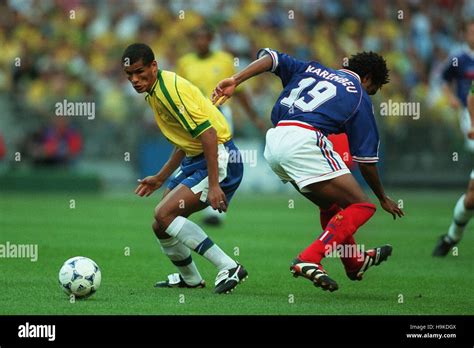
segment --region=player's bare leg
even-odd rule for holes
[[[441,257],[446,256],[449,252],[462,238],[465,229],[469,221],[474,215],[474,170],[471,174],[471,179],[469,182],[467,191],[458,200],[455,206],[453,214],[453,220],[450,226],[447,234],[441,236],[438,241],[433,252],[433,256]]]
[[[179,273],[169,275],[166,281],[159,282],[155,285],[158,287],[204,287],[205,283],[202,278],[191,256],[191,250],[180,241],[178,239],[160,231],[157,225],[156,218],[153,223],[153,227],[155,234],[158,232],[157,238],[160,243],[163,252],[169,257],[171,262],[177,267]],[[172,191],[167,187],[163,194],[162,200],[155,209],[155,216],[160,207],[170,207],[173,205],[168,196]],[[186,209],[175,210],[174,214],[178,213],[185,214],[188,216],[192,213],[189,208]],[[163,214],[166,210],[164,210],[159,214]],[[168,219],[172,219],[171,215]]]
[[[311,184],[305,187],[313,199],[320,202],[326,202],[326,208],[329,202],[336,204],[344,209],[353,204],[362,203],[370,203],[370,199],[368,197],[351,174],[344,174],[333,179]]]
[[[170,234],[165,231],[177,216],[186,217],[207,207],[207,205],[199,200],[200,194],[195,194],[187,187],[181,184],[169,192],[165,192],[163,198],[155,209],[153,227],[156,236],[160,239],[169,238]]]
[[[297,257],[291,268],[295,276],[301,275],[313,281],[316,286],[321,286],[324,290],[335,291],[338,287],[336,282],[327,276],[321,266],[321,261],[335,246],[348,243],[355,246],[353,235],[359,227],[363,225],[375,213],[375,207],[350,173],[330,180],[311,184],[305,187],[309,192],[303,194],[315,204],[319,203],[326,208],[334,206],[343,208],[331,218],[322,235]],[[369,250],[360,258],[355,255],[343,259],[347,274],[352,280],[361,280],[364,272],[372,265],[377,265],[386,260],[391,253],[391,246],[386,246]]]
[[[194,250],[215,265],[219,272],[216,282],[216,287],[215,291],[218,293],[225,293],[232,290],[237,284],[247,276],[247,272],[238,264],[218,247],[197,224],[187,219],[188,216],[197,211],[204,209],[207,205],[200,201],[200,193],[196,194],[191,191],[187,186],[180,184],[176,188],[169,192],[155,209],[155,220],[153,224],[153,229],[161,244],[165,241],[165,245],[170,245],[169,240],[180,242],[182,247],[186,247],[190,250]],[[190,278],[194,278],[192,283],[188,282],[185,275],[180,272],[183,278],[183,282],[187,285],[193,286],[202,284],[202,279],[196,284],[196,277],[201,278],[195,266],[194,267],[193,275],[189,274]],[[186,259],[173,262],[181,271],[185,260],[192,262],[191,256],[189,251],[189,255]],[[169,256],[172,261],[174,250],[168,250],[164,247],[165,253]],[[174,276],[176,282],[182,282]],[[168,283],[174,279],[169,278]]]
[[[314,195],[310,192],[301,192],[298,187],[294,182],[290,182],[293,186],[299,193],[318,207],[320,212],[320,220],[321,226],[324,231],[329,221],[334,215],[342,209],[334,203],[322,200]]]

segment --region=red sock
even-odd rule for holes
[[[354,239],[353,234],[345,240],[344,245],[344,250],[349,252],[351,256],[349,258],[347,255],[341,256],[341,260],[347,273],[352,272],[359,270],[362,265],[364,261],[364,254],[357,246]],[[346,246],[350,246],[350,249],[346,247]]]
[[[368,203],[357,203],[349,206],[341,211],[331,218],[325,230],[316,241],[315,241],[297,257],[303,261],[319,264],[326,253],[330,253],[337,245],[345,242],[347,238],[353,235],[357,229],[370,219],[370,218],[375,212],[376,208],[374,204]]]
[[[353,235],[350,235],[343,243],[344,247],[344,251],[349,251],[351,256],[347,256],[348,254],[344,254],[340,257],[346,271],[347,272],[351,272],[355,271],[359,269],[363,263],[363,253],[358,249],[354,239]],[[337,213],[342,210],[337,204],[333,204],[330,208],[326,209],[320,209],[320,221],[324,231],[326,227],[331,218]]]
[[[363,255],[357,247],[353,236],[351,234],[343,243],[345,251],[350,251],[352,253],[350,257],[346,256],[349,254],[344,254],[340,257],[343,264],[345,268],[346,272],[351,272],[355,271],[359,269],[363,263]],[[332,217],[342,210],[337,204],[334,204],[327,209],[320,209],[320,220],[323,231]]]
[[[333,204],[330,208],[326,209],[321,209],[320,207],[320,219],[321,225],[323,230],[325,230],[328,223],[333,216],[340,211],[341,211],[341,209],[337,204]]]

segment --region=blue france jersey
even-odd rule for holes
[[[470,90],[472,80],[474,80],[474,52],[470,51],[469,48],[464,48],[462,51],[449,58],[442,72],[442,79],[449,83],[455,82],[456,95],[465,107],[467,107],[467,96]]]
[[[361,85],[359,76],[353,72],[345,69],[335,70],[314,61],[306,62],[298,60],[286,54],[266,48],[260,50],[256,56],[260,57],[267,54],[271,56],[273,63],[271,71],[280,77],[284,88],[273,108],[271,116],[272,122],[275,127],[280,120],[295,120],[307,123],[318,129],[325,135],[344,133],[348,136],[350,151],[354,161],[359,162],[370,163],[378,161],[379,134],[377,128],[371,99]]]

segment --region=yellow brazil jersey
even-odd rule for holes
[[[204,152],[200,141],[197,137],[206,130],[212,127],[216,130],[217,136],[218,144],[223,144],[231,139],[231,135],[229,127],[225,119],[218,109],[214,106],[210,100],[204,97],[198,88],[185,79],[170,71],[158,70],[158,76],[152,88],[145,98],[152,109],[159,128],[166,138],[177,147],[183,150],[187,156],[195,156]]]
[[[196,85],[206,97],[210,97],[212,92],[218,83],[218,82],[235,74],[235,69],[232,56],[226,52],[220,51],[215,51],[205,58],[201,58],[195,53],[188,53],[178,60],[177,67],[177,73]]]

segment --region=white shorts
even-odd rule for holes
[[[272,169],[279,177],[283,182],[295,182],[301,192],[307,192],[310,190],[304,188],[313,183],[329,180],[342,175],[351,173],[338,153],[333,150],[332,143],[319,131],[310,125],[306,123],[298,121],[280,121],[276,128],[269,129],[266,135],[266,143],[264,156]]]

